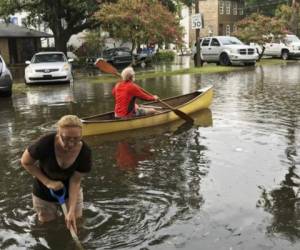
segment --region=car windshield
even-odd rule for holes
[[[294,42],[300,42],[300,39],[295,35],[291,35],[286,37],[284,38],[286,39],[284,39],[286,43],[289,43],[287,44]]]
[[[41,63],[58,62],[65,62],[66,60],[63,54],[59,53],[57,54],[41,54],[35,55],[32,61],[34,63]]]
[[[243,44],[240,40],[234,37],[220,37],[219,39],[223,45],[237,45],[235,44],[241,45]]]

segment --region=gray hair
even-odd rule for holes
[[[56,124],[58,128],[73,127],[77,127],[82,128],[83,126],[83,125],[80,119],[75,115],[66,115],[62,117],[61,117],[57,124]]]
[[[126,81],[133,80],[134,78],[135,72],[133,68],[131,67],[127,67],[121,72],[121,76],[124,81]]]

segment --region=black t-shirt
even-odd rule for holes
[[[67,189],[68,191],[69,184],[69,180],[75,171],[82,173],[86,173],[91,170],[92,162],[91,151],[88,145],[83,141],[82,142],[83,144],[80,152],[76,159],[72,165],[65,169],[61,168],[58,164],[55,154],[55,146],[54,148],[56,132],[52,132],[41,137],[27,148],[28,151],[32,158],[39,161],[39,166],[41,170],[46,176],[52,180],[62,181]],[[44,185],[36,178],[34,178],[33,190],[33,194],[42,199],[48,201],[58,201],[52,197],[48,188]],[[66,192],[66,198],[68,198],[68,192]]]

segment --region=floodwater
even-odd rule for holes
[[[84,208],[84,217],[79,227],[79,237],[85,249],[135,249],[139,250],[194,249],[216,250],[253,249],[300,249],[300,201],[299,197],[300,171],[300,122],[300,66],[296,61],[283,65],[263,66],[230,73],[207,75],[184,75],[151,79],[140,83],[144,88],[163,97],[187,93],[204,86],[213,85],[215,94],[211,108],[197,115],[197,125],[191,127],[177,126],[132,133],[125,136],[94,137],[86,138],[93,151],[93,170],[83,181],[85,199]],[[93,84],[83,78],[75,80],[74,85],[54,85],[25,87],[24,91],[15,93],[12,98],[0,98],[0,156],[1,160],[0,177],[0,249],[75,249],[75,245],[66,228],[62,216],[53,222],[43,225],[38,223],[31,204],[31,176],[22,169],[19,162],[22,152],[30,142],[42,134],[52,130],[55,122],[64,114],[73,113],[81,117],[111,110],[114,104],[110,95],[113,84]]]

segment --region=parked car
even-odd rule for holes
[[[6,96],[11,96],[12,94],[12,89],[13,79],[10,71],[6,65],[5,61],[4,60],[0,54],[0,93],[4,94]]]
[[[271,42],[264,45],[265,47],[264,55],[274,57],[283,58],[281,59],[286,60],[289,58],[295,57],[299,57],[300,55],[300,39],[295,35],[286,35],[281,39],[273,38]]]
[[[141,53],[137,54],[136,53],[132,54],[130,49],[126,47],[119,47],[115,48],[105,49],[103,52],[103,59],[115,66],[126,66],[132,63],[132,58],[134,58],[135,65],[140,65],[141,67],[145,67],[150,61],[150,56],[145,53]]]
[[[201,56],[203,61],[208,63],[213,62],[222,65],[240,64],[249,65],[255,65],[256,61],[258,58],[258,54],[255,48],[245,44],[235,37],[229,36],[214,36],[212,37],[205,37],[200,40],[201,52]],[[194,48],[194,57],[196,50]]]
[[[32,57],[31,61],[24,62],[28,65],[25,69],[25,83],[28,84],[50,82],[56,82],[54,83],[63,82],[67,82],[69,83],[73,81],[72,71],[72,67],[70,63],[74,59],[67,59],[64,53],[55,51],[57,52],[41,52],[37,53]]]

